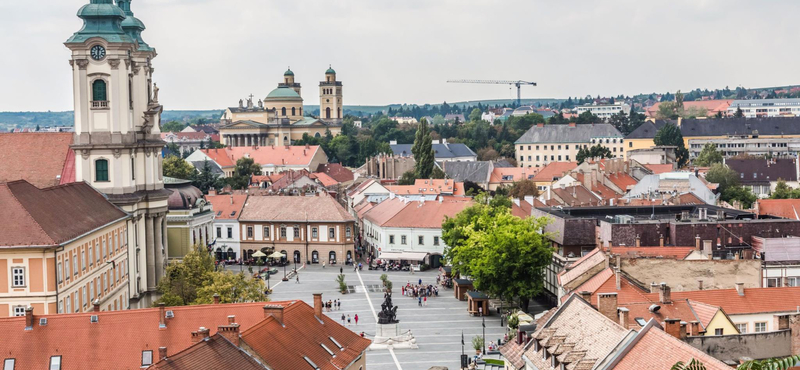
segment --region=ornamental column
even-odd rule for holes
[[[145,249],[147,265],[147,286],[148,290],[154,290],[156,286],[155,283],[155,245],[153,224],[154,220],[153,215],[147,214],[145,218],[146,240]]]
[[[163,276],[164,272],[164,266],[165,252],[163,239],[164,235],[164,214],[159,214],[154,220],[155,259],[155,281],[154,283],[156,286]]]

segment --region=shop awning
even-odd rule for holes
[[[411,261],[423,261],[428,254],[427,252],[405,252],[381,252],[378,258],[381,259],[398,261],[402,260]]]

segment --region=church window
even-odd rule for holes
[[[128,83],[129,103],[129,109],[132,110],[133,110],[133,93],[132,82],[132,78],[129,78]]]
[[[134,180],[135,180],[135,158],[133,157],[131,157],[131,179]]]
[[[320,138],[321,136],[319,132],[318,132],[314,134],[315,138]]]
[[[293,107],[291,109],[291,113],[294,117],[296,114],[296,109],[297,108]]]
[[[299,110],[299,115],[301,115],[302,117],[303,112],[302,111],[302,107],[300,107]]]
[[[327,107],[326,110],[326,119],[330,119],[331,117],[331,111],[330,107]]]
[[[284,107],[282,107],[281,111],[281,115],[284,116],[286,116],[286,108]]]
[[[108,170],[108,161],[105,159],[100,159],[95,162],[95,181],[109,181]]]
[[[100,79],[96,79],[92,84],[93,97],[93,101],[107,101],[106,81]]]

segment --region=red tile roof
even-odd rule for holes
[[[511,211],[512,215],[525,219],[531,216],[533,205],[524,200],[520,200],[519,205],[512,203],[512,207]]]
[[[679,360],[687,364],[693,359],[700,361],[709,370],[731,370],[731,367],[713,357],[670,335],[654,325],[647,325],[632,342],[630,347],[619,362],[613,368],[617,370],[654,370],[671,369]]]
[[[616,280],[615,275],[601,272],[595,276],[602,275],[596,280],[591,279],[572,291],[574,292],[589,291],[591,293],[590,303],[596,307],[598,302],[597,293],[611,293],[616,292],[618,295],[618,303],[621,304],[631,302],[641,302],[648,301],[647,293],[643,291],[623,276],[620,277],[620,290],[616,289]],[[656,294],[655,300],[658,300],[658,295]],[[606,276],[605,280],[601,279]]]
[[[388,185],[384,187],[397,195],[436,195],[440,194],[463,195],[465,194],[463,183],[452,180],[432,179],[417,179],[414,185]]]
[[[492,183],[507,184],[531,178],[537,174],[540,168],[530,167],[531,168],[512,167],[495,167],[491,173],[489,182]],[[511,176],[511,180],[503,180],[503,176]]]
[[[756,207],[759,215],[768,215],[781,217],[796,220],[800,220],[800,199],[758,199]]]
[[[688,110],[692,108],[701,109],[705,109],[708,117],[714,116],[718,111],[725,115],[727,114],[727,110],[733,101],[730,98],[725,100],[706,100],[684,101],[684,109]],[[653,105],[645,109],[645,114],[649,117],[656,117],[657,113],[658,113],[661,102],[658,102]]]
[[[536,182],[552,182],[555,177],[561,178],[567,172],[572,170],[576,168],[578,164],[577,162],[552,162],[547,165],[539,170],[539,171],[532,180]]]
[[[9,246],[51,246],[61,244],[88,232],[95,230],[115,221],[127,218],[128,214],[109,202],[104,196],[84,182],[75,183],[40,189],[23,180],[0,184],[0,219],[4,220],[3,230],[0,234],[0,247]]]
[[[328,222],[351,222],[355,219],[333,198],[324,194],[320,196],[249,196],[239,218],[240,221],[293,221],[298,222],[307,220],[311,222],[323,221]]]
[[[206,195],[205,197],[206,201],[212,204],[212,208],[215,213],[215,219],[237,219],[240,215],[243,207],[247,199],[248,195],[240,195],[227,194],[223,195]]]
[[[201,151],[214,161],[221,167],[229,167],[234,166],[237,160],[247,155],[260,165],[274,164],[279,165],[306,166],[311,164],[312,159],[320,148],[319,146],[277,146],[267,146],[263,147],[231,147],[220,149],[201,149]]]
[[[315,177],[323,186],[328,187],[334,186],[338,184],[340,182],[323,172],[319,172],[313,174]]]
[[[628,187],[636,185],[638,182],[632,177],[626,173],[622,172],[611,174],[606,176],[610,181],[624,192],[627,191]]]
[[[566,268],[558,273],[559,278],[559,282],[561,285],[565,285],[588,271],[593,267],[605,261],[605,255],[601,253],[599,248],[596,248],[565,267]]]
[[[160,361],[147,369],[175,370],[190,369],[194,370],[199,369],[225,369],[248,370],[264,370],[268,369],[249,354],[234,345],[224,337],[218,333]],[[158,352],[156,348],[152,354],[155,361]]]
[[[671,292],[672,299],[688,299],[720,307],[729,315],[765,313],[794,312],[800,304],[800,287],[777,287],[773,288],[743,288],[744,295],[739,295],[736,289],[720,289],[695,291]],[[658,293],[647,293],[648,297],[657,299]]]
[[[352,171],[338,163],[329,163],[325,164],[320,164],[316,170],[316,172],[322,172],[334,179],[338,182],[346,182],[354,180],[354,175]]]
[[[74,154],[70,148],[73,137],[73,133],[22,133],[16,134],[6,133],[0,135],[0,182],[5,182],[23,179],[40,188],[58,185],[67,181],[74,182]],[[71,154],[73,160],[67,160]],[[72,179],[62,179],[66,176]]]
[[[381,225],[385,227],[420,228],[431,228],[436,229],[441,228],[442,223],[446,217],[454,217],[460,212],[473,204],[472,202],[454,201],[433,201],[423,202],[411,201],[393,217]]]
[[[671,172],[674,170],[672,164],[645,164],[644,167],[645,167],[653,172],[653,174],[659,174]]]

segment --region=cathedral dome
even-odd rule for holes
[[[85,5],[79,9],[77,16],[85,21],[82,28],[66,41],[66,43],[82,43],[93,37],[100,37],[109,42],[118,43],[116,42],[129,43],[134,41],[123,30],[120,23],[127,17],[122,9],[113,4],[112,0],[91,0],[90,3]]]
[[[288,87],[278,87],[269,93],[264,101],[283,100],[302,100],[301,96],[293,89]]]
[[[171,210],[186,210],[196,208],[204,204],[205,202],[202,192],[196,187],[191,185],[191,181],[167,177],[165,175],[164,180],[164,185],[171,193],[168,198],[168,208]]]
[[[138,50],[141,51],[152,51],[152,48],[141,38],[141,32],[145,30],[145,26],[139,19],[135,17],[130,7],[131,5],[131,0],[119,0],[118,5],[123,11],[126,17],[121,23],[121,27],[132,39],[137,41],[139,45]]]
[[[333,70],[330,66],[326,71],[325,73],[328,74],[336,74],[335,70]]]
[[[293,70],[292,72],[290,69],[286,69],[288,70],[284,73],[284,76],[294,76]]]

